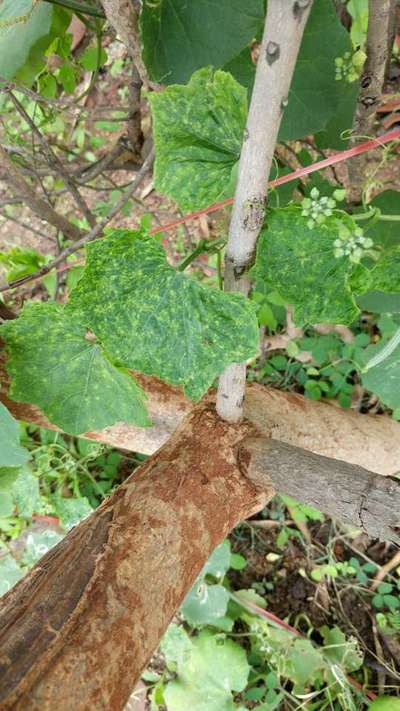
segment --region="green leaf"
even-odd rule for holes
[[[7,517],[12,515],[14,511],[14,502],[13,497],[10,491],[0,491],[0,517]]]
[[[301,688],[305,687],[307,684],[317,680],[324,669],[325,665],[321,652],[313,647],[310,640],[302,639],[296,639],[293,643],[293,649],[287,661],[288,667],[288,672],[292,681]]]
[[[58,78],[64,89],[67,93],[71,94],[75,91],[76,85],[76,80],[74,67],[71,63],[67,62],[59,69]]]
[[[249,0],[244,4],[238,0],[222,0],[212,3],[207,0],[198,0],[194,3],[183,0],[146,0],[142,13],[142,36],[144,47],[144,59],[152,79],[168,84],[186,82],[197,69],[209,65],[229,71],[240,83],[251,91],[254,79],[255,67],[248,47],[253,39],[261,36],[264,23],[264,3],[260,0]],[[335,57],[343,55],[345,51],[351,50],[351,43],[347,32],[339,20],[330,1],[314,3],[305,31],[289,95],[288,107],[285,111],[278,140],[289,140],[325,129],[330,141],[336,140],[340,131],[351,127],[358,87],[335,81]]]
[[[0,5],[0,42],[1,76],[6,79],[12,79],[28,58],[30,50],[41,37],[48,34],[50,30],[53,10],[51,4],[40,2],[33,7],[32,0],[4,0]]]
[[[229,540],[226,540],[215,548],[204,567],[201,574],[202,576],[211,575],[217,578],[222,578],[228,570],[230,566],[231,556]]]
[[[53,496],[51,500],[54,507],[54,510],[64,528],[68,530],[79,523],[83,519],[87,517],[93,510],[86,497],[76,498],[68,498],[60,496]]]
[[[234,711],[235,707],[231,691],[240,692],[245,688],[249,671],[245,650],[231,640],[218,639],[204,630],[199,636],[192,641],[192,649],[189,659],[178,664],[178,674],[177,679],[169,683],[165,690],[165,699],[168,711],[224,711]]]
[[[230,363],[244,361],[258,353],[258,329],[256,316],[250,303],[239,294],[229,294],[203,286],[167,263],[164,250],[159,241],[153,237],[126,230],[113,230],[108,237],[87,245],[87,263],[83,276],[71,295],[69,308],[98,336],[113,359],[127,367],[158,376],[168,382],[182,386],[190,398],[197,399],[211,386],[215,378]]]
[[[95,71],[106,63],[107,59],[107,54],[103,47],[100,51],[100,57],[98,57],[98,51],[97,47],[91,47],[87,48],[80,58],[79,61],[83,68],[89,71]]]
[[[330,628],[324,625],[320,630],[324,640],[324,656],[334,664],[339,664],[349,673],[357,670],[363,665],[363,655],[361,654],[357,645],[357,641],[353,638],[346,638],[344,634],[337,626]]]
[[[173,85],[162,92],[155,92],[148,96],[153,114],[153,131],[156,154],[154,174],[156,188],[177,201],[183,210],[196,209],[226,196],[231,172],[239,156],[247,110],[246,91],[227,73],[207,67],[196,72],[186,86]]]
[[[381,696],[374,700],[369,706],[369,711],[400,711],[400,701],[399,697],[389,696]]]
[[[357,93],[357,86],[349,90],[348,85],[335,81],[335,57],[340,56],[346,51],[351,49],[351,43],[347,32],[341,23],[331,2],[314,2],[305,30],[288,97],[288,105],[284,112],[278,140],[285,141],[301,137],[326,129],[331,143],[334,137],[332,130],[334,124],[336,136],[344,128],[351,128]],[[341,118],[341,126],[337,119]]]
[[[21,470],[20,467],[0,467],[0,498],[3,491],[11,492],[14,483],[18,477]]]
[[[17,478],[12,487],[12,494],[18,511],[18,515],[25,518],[30,518],[34,512],[39,509],[41,501],[39,487],[39,480],[32,472],[30,468],[25,466],[21,470]]]
[[[203,579],[199,579],[186,597],[182,604],[181,611],[187,622],[191,625],[211,625],[226,614],[227,609],[230,596],[228,590],[221,585],[208,585]]]
[[[9,79],[16,78],[20,83],[31,84],[36,76],[45,64],[45,53],[55,37],[61,36],[69,25],[71,13],[63,8],[44,2],[39,2],[33,6],[31,0],[4,0],[0,5],[0,48],[1,66],[0,73],[2,78]]]
[[[12,588],[14,584],[23,577],[23,572],[15,560],[11,555],[8,555],[1,559],[0,560],[0,596],[2,596]]]
[[[356,297],[357,304],[361,310],[379,313],[400,313],[400,294],[396,293],[385,293],[381,291],[368,291],[367,293],[358,295]]]
[[[264,0],[247,0],[245,4],[240,0],[220,0],[213,2],[206,0],[198,0],[191,2],[184,0],[144,0],[141,18],[141,24],[143,47],[143,57],[151,78],[156,81],[168,84],[186,82],[194,71],[208,64],[219,67],[235,58],[257,34],[262,27],[264,19]]]
[[[376,290],[385,292],[396,293],[400,292],[400,248],[396,248],[388,251],[381,255],[376,265],[371,271],[371,280],[369,286],[369,290]]]
[[[393,409],[400,407],[400,346],[398,346],[387,358],[361,375],[362,382],[363,386],[378,396],[385,405]],[[368,347],[364,352],[365,361],[368,361],[383,349],[386,344],[379,344]]]
[[[7,369],[12,378],[9,396],[20,402],[29,402],[38,405],[51,421],[70,434],[79,434],[92,430],[99,430],[118,421],[123,421],[142,426],[149,424],[144,404],[144,393],[130,376],[124,371],[115,367],[99,344],[86,335],[84,327],[58,303],[27,304],[18,319],[4,324],[1,330],[10,356],[7,363]]]
[[[20,438],[18,422],[14,419],[5,406],[0,401],[0,467],[17,467],[25,463],[29,459],[29,454],[19,443]]]
[[[380,245],[386,248],[400,246],[399,222],[395,220],[393,221],[378,221],[373,223],[368,227],[367,236],[371,238],[376,245]],[[400,211],[400,204],[399,191],[395,190],[386,190],[381,193],[372,200],[368,207],[378,208],[383,215],[399,215]]]
[[[307,224],[307,217],[301,216],[301,210],[295,207],[290,207],[282,210],[275,209],[268,212],[267,225],[263,230],[258,241],[256,262],[251,272],[256,281],[256,289],[260,291],[266,288],[277,290],[286,302],[294,305],[294,316],[296,323],[317,323],[322,321],[336,323],[350,323],[358,313],[348,282],[353,265],[346,256],[337,258],[334,253],[334,243],[338,238],[337,216],[327,217],[325,222],[310,229]],[[353,228],[353,219],[340,212],[340,222],[346,221],[350,230]]]
[[[182,627],[175,624],[170,624],[164,636],[161,641],[160,648],[166,659],[167,665],[171,667],[171,663],[185,664],[190,657],[192,649],[192,642]]]

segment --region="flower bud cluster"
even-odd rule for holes
[[[335,80],[339,81],[344,80],[350,83],[354,82],[360,77],[364,64],[366,56],[364,52],[360,49],[352,53],[348,51],[344,53],[343,57],[335,57]]]
[[[317,224],[322,224],[328,216],[332,216],[332,211],[336,205],[335,199],[324,196],[320,197],[318,189],[314,187],[310,193],[310,197],[306,197],[301,201],[302,211],[302,216],[308,217],[307,226],[311,229]]]
[[[339,232],[339,238],[334,241],[334,256],[337,258],[348,256],[351,261],[355,263],[359,263],[361,259],[373,246],[373,240],[370,238],[365,236],[361,228],[357,227],[351,233],[344,225]]]

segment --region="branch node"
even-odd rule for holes
[[[280,58],[280,48],[279,44],[273,41],[269,41],[267,45],[266,50],[266,60],[269,65],[271,65]]]

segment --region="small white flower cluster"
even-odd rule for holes
[[[334,256],[337,258],[348,256],[351,261],[355,263],[359,263],[364,254],[373,247],[373,241],[371,238],[365,237],[362,228],[356,227],[352,233],[346,228],[342,229],[339,235],[339,238],[334,241]]]
[[[313,187],[310,193],[310,198],[306,197],[301,201],[302,211],[302,216],[311,218],[307,222],[307,226],[311,229],[317,224],[322,224],[325,220],[327,216],[331,216],[333,208],[337,205],[335,199],[324,196],[320,197],[319,189]]]
[[[344,80],[350,83],[354,82],[360,77],[362,69],[363,68],[366,56],[362,50],[356,50],[353,54],[348,51],[344,53],[343,57],[335,57],[335,80],[337,81]]]

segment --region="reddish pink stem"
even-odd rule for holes
[[[386,133],[379,137],[370,140],[348,149],[335,154],[327,158],[297,170],[289,174],[273,180],[268,183],[269,188],[280,186],[301,177],[330,166],[383,145],[388,142],[400,138],[400,129]],[[180,225],[203,215],[214,212],[233,203],[233,198],[227,198],[227,199],[217,202],[207,207],[188,214],[179,219],[165,225],[159,226],[150,230],[150,234],[155,234],[166,231],[169,231]]]

